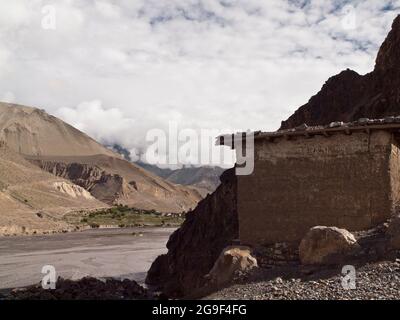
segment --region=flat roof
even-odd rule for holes
[[[374,119],[362,118],[356,121],[347,123],[343,122],[333,122],[328,125],[322,126],[308,126],[304,124],[295,128],[270,132],[255,131],[255,132],[250,131],[224,135],[217,137],[216,145],[224,145],[234,147],[234,141],[240,142],[245,138],[246,134],[254,133],[254,139],[265,139],[272,142],[277,138],[303,137],[307,138],[318,135],[329,137],[330,135],[339,133],[350,134],[357,131],[363,131],[368,133],[373,130],[400,131],[400,116],[387,117],[383,119]]]

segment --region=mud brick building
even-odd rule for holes
[[[373,120],[364,119],[351,123],[334,123],[324,127],[308,127],[304,125],[299,128],[268,133],[262,132],[255,133],[254,149],[254,172],[250,175],[237,177],[237,202],[240,239],[241,243],[250,245],[297,241],[302,238],[309,228],[318,225],[343,227],[351,231],[367,229],[385,221],[390,217],[400,200],[400,118],[392,118]],[[235,148],[235,144],[241,143],[242,134],[220,137],[217,143]]]

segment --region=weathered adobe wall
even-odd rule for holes
[[[268,244],[278,242],[299,241],[311,226],[321,225],[342,227],[352,231],[364,229],[384,221],[389,217],[392,211],[392,200],[396,200],[400,192],[400,184],[390,177],[390,165],[400,178],[400,169],[394,158],[400,158],[398,149],[392,152],[392,134],[384,131],[373,131],[369,134],[361,132],[349,135],[337,134],[329,137],[317,136],[308,139],[302,138],[287,140],[283,137],[271,143],[261,139],[255,142],[255,170],[251,176],[238,176],[238,206],[240,239],[243,244]],[[391,195],[392,185],[397,195]]]
[[[393,206],[398,213],[400,210],[400,145],[399,140],[400,142],[400,136],[394,136],[392,143],[390,162],[390,167],[391,187],[392,191],[391,194],[391,198]]]

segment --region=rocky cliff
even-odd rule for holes
[[[400,115],[400,15],[393,22],[392,29],[381,47],[377,56],[375,68],[372,72],[363,76],[351,70],[344,71],[328,80],[324,85],[319,93],[311,98],[308,103],[299,108],[288,120],[282,122],[281,129],[293,128],[305,123],[310,126],[317,125],[325,125],[335,121],[351,122],[361,118],[383,118],[387,116],[395,116]]]
[[[137,208],[150,210],[154,209],[160,212],[185,212],[195,207],[197,203],[201,198],[200,194],[195,190],[182,186],[173,184],[158,177],[154,176],[136,165],[125,160],[105,155],[95,155],[93,156],[55,157],[26,157],[30,162],[38,166],[42,169],[55,175],[69,180],[87,190],[97,199],[110,205],[122,204]]]
[[[32,163],[38,166],[42,169],[55,175],[70,180],[75,184],[82,187],[88,191],[97,199],[111,205],[115,204],[120,197],[129,196],[130,192],[137,190],[136,182],[132,181],[128,183],[124,178],[117,174],[110,174],[103,170],[98,166],[80,163],[70,163],[39,160],[31,160]]]
[[[238,225],[236,203],[236,178],[234,168],[224,172],[221,178],[221,184],[213,194],[208,196],[200,202],[196,209],[188,213],[185,221],[181,228],[174,232],[167,243],[168,253],[157,258],[149,270],[146,281],[147,284],[156,286],[170,297],[182,297],[192,295],[205,284],[204,277],[212,268],[216,260],[224,248],[231,244],[233,240],[238,238]]]

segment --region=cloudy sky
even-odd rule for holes
[[[167,128],[170,120],[177,122],[181,128],[213,128],[231,130],[261,129],[274,131],[285,118],[317,92],[328,78],[346,68],[351,68],[362,74],[372,70],[377,50],[384,39],[396,14],[400,13],[400,1],[364,0],[357,1],[331,0],[50,0],[14,0],[0,2],[0,99],[42,108],[50,113],[58,116],[105,143],[119,143],[130,149],[141,148],[147,130],[154,128]]]

